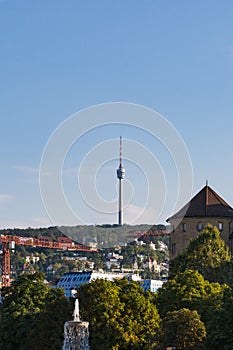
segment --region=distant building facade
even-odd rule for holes
[[[146,279],[141,282],[143,282],[142,284],[142,288],[146,291],[148,290],[154,293],[156,293],[161,286],[162,288],[162,286],[164,282],[165,281],[159,280]]]
[[[143,268],[145,269],[149,269],[150,271],[154,271],[156,273],[160,273],[161,269],[159,264],[158,266],[157,260],[152,258],[148,255],[147,259],[146,260],[143,264]]]
[[[60,279],[57,285],[57,287],[62,287],[64,290],[66,298],[70,297],[74,297],[78,288],[82,285],[90,282],[97,279],[103,279],[113,281],[119,279],[121,279],[127,276],[127,274],[123,273],[98,272],[88,271],[84,271],[80,272],[75,272],[65,273]]]
[[[192,198],[190,202],[185,205],[182,209],[166,220],[170,223],[170,229],[171,233],[170,238],[170,257],[171,259],[184,252],[189,244],[190,240],[196,238],[198,234],[202,231],[207,224],[211,224],[219,229],[222,238],[229,247],[232,254],[233,251],[233,208],[227,203],[211,188],[206,183],[206,186]]]
[[[149,280],[151,279],[142,280],[140,276],[136,274],[120,273],[100,272],[86,271],[81,272],[77,272],[65,273],[60,279],[57,286],[64,289],[65,296],[68,298],[76,296],[77,291],[80,286],[84,284],[89,283],[94,280],[103,279],[113,281],[118,279],[127,278],[129,282],[131,281],[135,281],[140,283],[142,287],[145,291],[149,290],[152,292],[157,292],[158,288],[160,288],[164,282],[160,280]]]

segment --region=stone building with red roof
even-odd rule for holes
[[[230,251],[233,252],[233,208],[214,191],[207,183],[186,205],[175,214],[166,220],[170,223],[171,228],[170,245],[170,255],[171,259],[183,252],[189,244],[190,240],[197,237],[198,233],[202,231],[207,224],[211,224],[217,227],[221,233],[221,237],[230,248]]]

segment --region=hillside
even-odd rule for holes
[[[88,225],[68,226],[41,228],[35,228],[19,229],[17,228],[0,230],[0,234],[7,235],[13,235],[29,237],[39,237],[44,236],[48,237],[52,240],[56,240],[60,236],[66,236],[72,239],[76,242],[83,244],[97,244],[99,249],[112,247],[116,245],[124,245],[133,241],[137,238],[139,239],[142,235],[150,230],[152,226],[147,224],[133,225],[123,225],[123,226],[104,224],[106,225]],[[164,225],[156,225],[152,227],[159,231],[166,229]],[[151,237],[152,241],[154,239]]]

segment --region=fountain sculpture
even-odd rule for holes
[[[65,323],[64,328],[64,341],[63,350],[90,350],[89,345],[89,334],[88,327],[89,323],[87,322],[81,321],[80,317],[79,308],[79,302],[77,298],[75,301],[75,306],[73,314],[73,321],[69,321]]]

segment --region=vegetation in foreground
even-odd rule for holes
[[[143,291],[139,284],[133,282],[129,283],[125,280],[113,282],[102,280],[98,280],[82,286],[79,290],[78,295],[83,319],[90,322],[90,339],[91,349],[105,350],[158,349],[163,350],[170,346],[176,347],[177,350],[193,349],[229,350],[233,348],[233,295],[232,272],[232,258],[217,229],[208,225],[202,233],[194,240],[190,244],[185,253],[172,260],[170,277],[156,295]],[[72,319],[73,301],[66,300],[60,289],[51,289],[43,283],[43,274],[38,273],[31,275],[21,275],[11,286],[3,291],[4,300],[0,312],[0,348],[8,350],[49,349],[61,349],[63,337],[63,325],[66,320]]]
[[[73,311],[73,304],[65,298],[62,289],[51,288],[44,283],[44,275],[38,272],[33,274],[24,274],[20,276],[12,283],[11,287],[5,288],[2,292],[2,296],[4,300],[0,310],[0,349],[11,350],[25,350],[29,349],[38,350],[48,349],[53,350],[57,350],[62,348],[64,322],[70,319]]]

